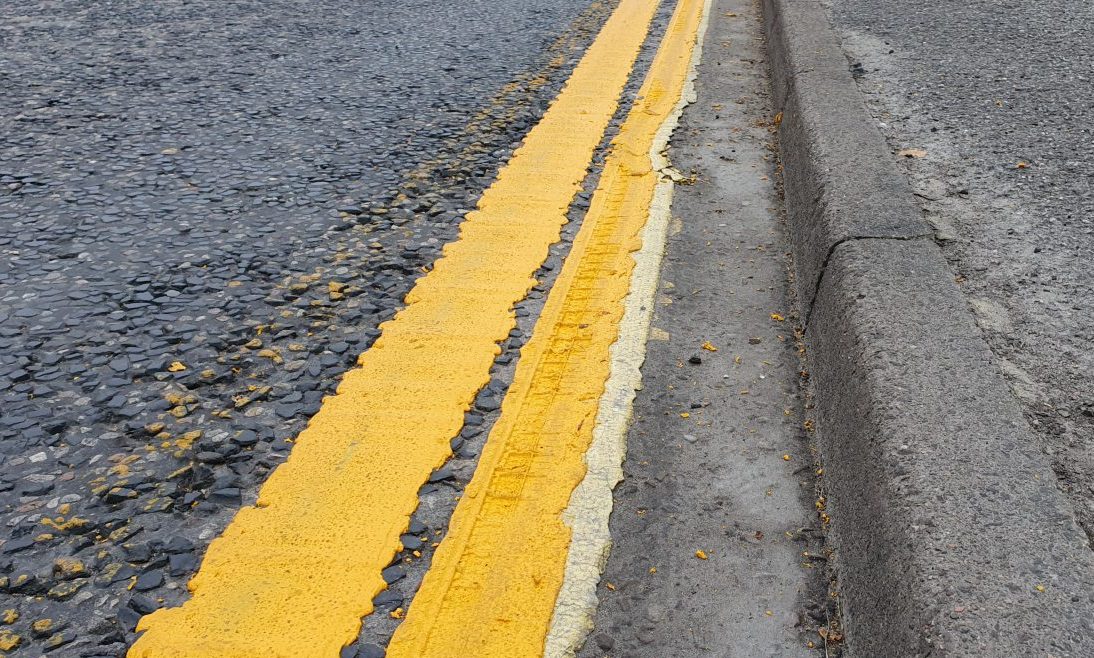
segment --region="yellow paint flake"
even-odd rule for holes
[[[0,651],[11,651],[19,647],[22,643],[22,637],[6,629],[0,630]]]
[[[718,348],[709,341],[705,341],[702,345],[702,349],[713,352],[717,352]]]
[[[57,531],[66,533],[86,527],[89,523],[89,520],[77,517],[73,517],[65,522],[63,515],[55,518],[43,517],[39,522]]]
[[[32,623],[31,628],[34,633],[40,635],[46,635],[53,627],[53,623],[52,619],[47,618],[43,619],[39,619]]]
[[[701,560],[707,560],[709,557],[707,553],[704,550],[700,549],[695,552],[695,557]]]
[[[266,348],[256,352],[259,357],[267,358],[273,361],[278,364],[283,363],[283,358],[279,352],[273,349]]]
[[[87,575],[87,569],[84,563],[78,559],[62,557],[55,560],[52,569],[53,575],[66,579],[79,577]]]

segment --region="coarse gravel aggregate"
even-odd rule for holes
[[[614,4],[571,0],[536,3],[507,0],[501,3],[219,2],[39,2],[8,4],[0,22],[0,72],[8,92],[0,97],[0,520],[0,609],[8,610],[0,634],[29,651],[61,656],[122,656],[141,614],[179,602],[205,548],[291,449],[291,440],[396,310],[415,279],[427,269],[521,137],[542,113]],[[427,537],[433,530],[416,520],[413,529]],[[439,471],[432,487],[450,479]]]
[[[1094,137],[1094,5],[1083,0],[1049,0],[1037,3],[979,0],[956,3],[924,3],[907,0],[834,0],[826,3],[867,106],[907,172],[922,207],[987,340],[1076,513],[1089,538],[1094,536],[1094,391],[1089,375],[1094,368],[1094,330],[1088,318],[1094,313]]]

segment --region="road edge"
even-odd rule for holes
[[[1094,635],[1094,555],[997,366],[892,153],[868,113],[823,6],[817,0],[761,0],[773,95],[780,116],[778,131],[788,229],[816,399],[817,439],[831,501],[827,503],[850,656],[1077,655]]]

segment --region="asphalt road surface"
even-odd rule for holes
[[[524,132],[536,121],[614,5],[560,0],[548,3],[174,2],[5,2],[0,9],[0,190],[0,504],[5,607],[14,610],[25,653],[57,643],[60,655],[122,655],[140,614],[179,602],[206,546],[288,453],[291,440],[392,313],[424,266],[432,262]],[[32,621],[53,619],[53,626],[32,634]]]
[[[917,194],[985,334],[1042,445],[1088,536],[1094,537],[1094,362],[1094,328],[1089,319],[1094,310],[1094,102],[1094,4],[1080,0],[1052,0],[1036,3],[984,0],[956,3],[924,3],[907,0],[833,0],[830,11],[868,106],[909,171]]]

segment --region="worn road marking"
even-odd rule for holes
[[[592,440],[599,406],[612,366],[610,349],[617,339],[635,263],[632,253],[641,247],[639,236],[647,220],[659,177],[649,155],[665,124],[677,112],[689,71],[705,1],[680,0],[632,111],[615,140],[588,213],[521,358],[499,418],[486,442],[478,470],[456,509],[452,522],[405,620],[397,630],[387,651],[388,658],[541,656],[564,577],[572,533],[562,517],[575,489],[587,473],[584,458]],[[575,642],[571,633],[562,644]]]
[[[622,463],[626,453],[626,439],[636,392],[641,385],[641,368],[645,358],[647,337],[655,339],[657,330],[650,330],[656,292],[670,223],[675,176],[667,156],[669,142],[685,107],[696,100],[694,83],[702,53],[712,0],[702,0],[702,14],[694,39],[683,89],[672,111],[660,124],[648,151],[653,170],[662,173],[653,193],[647,222],[641,234],[642,248],[634,254],[635,264],[616,343],[610,349],[610,374],[601,397],[591,444],[585,456],[587,473],[572,495],[563,517],[573,532],[562,585],[556,601],[544,651],[545,658],[563,658],[573,656],[594,626],[593,618],[598,604],[596,590],[611,547],[609,522],[613,504],[613,488],[623,478]]]
[[[512,308],[536,284],[532,276],[559,237],[567,209],[579,189],[593,154],[615,110],[657,6],[657,0],[622,0],[541,121],[534,127],[461,226],[459,237],[406,297],[407,307],[382,326],[382,334],[301,433],[287,462],[275,471],[262,488],[256,507],[242,508],[222,536],[211,543],[199,572],[188,584],[193,597],[181,607],[160,610],[142,619],[137,628],[144,633],[129,651],[129,658],[329,658],[356,639],[362,616],[372,612],[372,598],[385,587],[380,572],[391,561],[418,501],[417,492],[431,472],[450,456],[449,440],[462,428],[463,414],[486,382],[499,345],[515,324]]]

